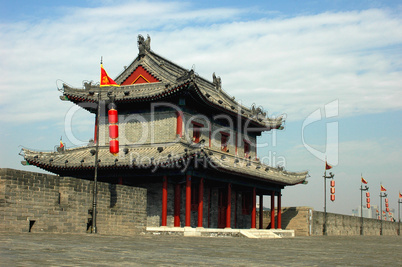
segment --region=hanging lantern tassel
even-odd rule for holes
[[[118,114],[117,110],[112,107],[108,112],[109,126],[109,136],[111,139],[109,143],[110,146],[109,147],[110,153],[114,154],[112,155],[117,155],[119,151],[118,131]]]

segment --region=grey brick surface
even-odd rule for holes
[[[85,233],[87,229],[87,223],[90,216],[87,211],[92,209],[92,182],[87,180],[21,171],[9,169],[0,169],[0,231],[13,232],[29,232],[29,221],[35,221],[30,232],[77,233]],[[97,224],[98,232],[106,234],[136,234],[145,230],[146,218],[146,189],[98,182],[98,211]]]

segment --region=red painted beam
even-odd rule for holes
[[[254,229],[256,228],[256,189],[254,186],[252,196],[252,204],[251,221],[251,228]]]
[[[186,175],[186,197],[185,216],[185,227],[190,227],[191,225],[191,175]]]
[[[198,211],[198,227],[203,227],[203,205],[204,187],[204,178],[201,178],[199,186],[199,194]]]
[[[180,184],[176,184],[174,190],[174,227],[180,227],[180,219],[181,199],[181,189]]]
[[[271,229],[275,229],[275,193],[273,190],[271,193]]]
[[[162,225],[160,226],[167,226],[167,199],[168,195],[167,193],[168,181],[167,176],[163,176],[163,182],[162,199]]]
[[[227,192],[227,201],[226,218],[226,228],[231,228],[231,185],[229,182]]]

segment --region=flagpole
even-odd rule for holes
[[[325,169],[323,179],[324,177],[324,216],[323,231],[323,235],[327,235],[327,219],[326,202],[326,179],[333,179],[334,175],[331,171],[329,174],[329,176],[327,176],[326,172],[328,164],[327,163],[327,159],[325,162]],[[329,169],[331,168],[333,167],[329,167]]]
[[[399,219],[398,228],[398,235],[400,235],[400,222],[401,224],[400,215],[400,204],[402,203],[402,199],[400,197],[401,193],[399,191],[398,206],[398,221]]]
[[[100,108],[101,104],[100,103],[101,98],[100,94],[100,90],[99,89],[98,96],[98,103],[96,119],[96,138],[95,143],[96,141],[95,156],[95,171],[94,175],[93,194],[93,208],[92,213],[93,211],[92,218],[93,216],[92,227],[92,233],[96,234],[97,232],[97,207],[96,209],[97,203],[97,185],[98,165],[99,144],[99,126]]]
[[[369,187],[367,186],[366,185],[364,189],[363,186],[363,177],[361,172],[361,185],[360,189],[361,193],[361,224],[360,235],[364,235],[363,224],[364,224],[363,213],[363,191],[368,191]]]
[[[326,206],[326,169],[325,167],[324,176],[324,218],[323,231],[323,235],[327,235],[326,223],[327,219]]]
[[[381,187],[380,192],[380,235],[383,235],[383,225],[382,221],[383,219],[382,210],[382,199],[383,197],[387,197],[387,194],[385,193],[382,194],[381,191],[382,193],[382,184],[380,184],[380,189]]]
[[[380,235],[382,235],[382,195],[380,190]]]
[[[362,182],[361,180],[361,185],[360,189],[361,193],[361,224],[360,235],[363,235],[363,222],[364,224],[363,217],[363,187]],[[362,173],[361,176],[362,178]]]

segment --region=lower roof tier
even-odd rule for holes
[[[157,175],[161,173],[186,173],[190,171],[197,171],[213,173],[228,173],[234,177],[238,177],[243,180],[252,180],[265,183],[276,184],[285,186],[298,184],[306,182],[308,172],[290,172],[286,171],[281,168],[275,168],[262,163],[257,159],[253,160],[239,157],[198,144],[189,144],[182,142],[172,144],[168,143],[136,146],[121,146],[118,154],[114,155],[109,152],[109,147],[105,146],[99,146],[98,151],[98,168],[100,177],[102,173],[118,172],[127,176],[148,175]],[[80,177],[88,173],[92,175],[95,167],[96,145],[63,150],[61,149],[57,152],[42,152],[23,149],[23,155],[25,160],[22,164],[34,165],[48,171],[61,175],[66,175]]]

